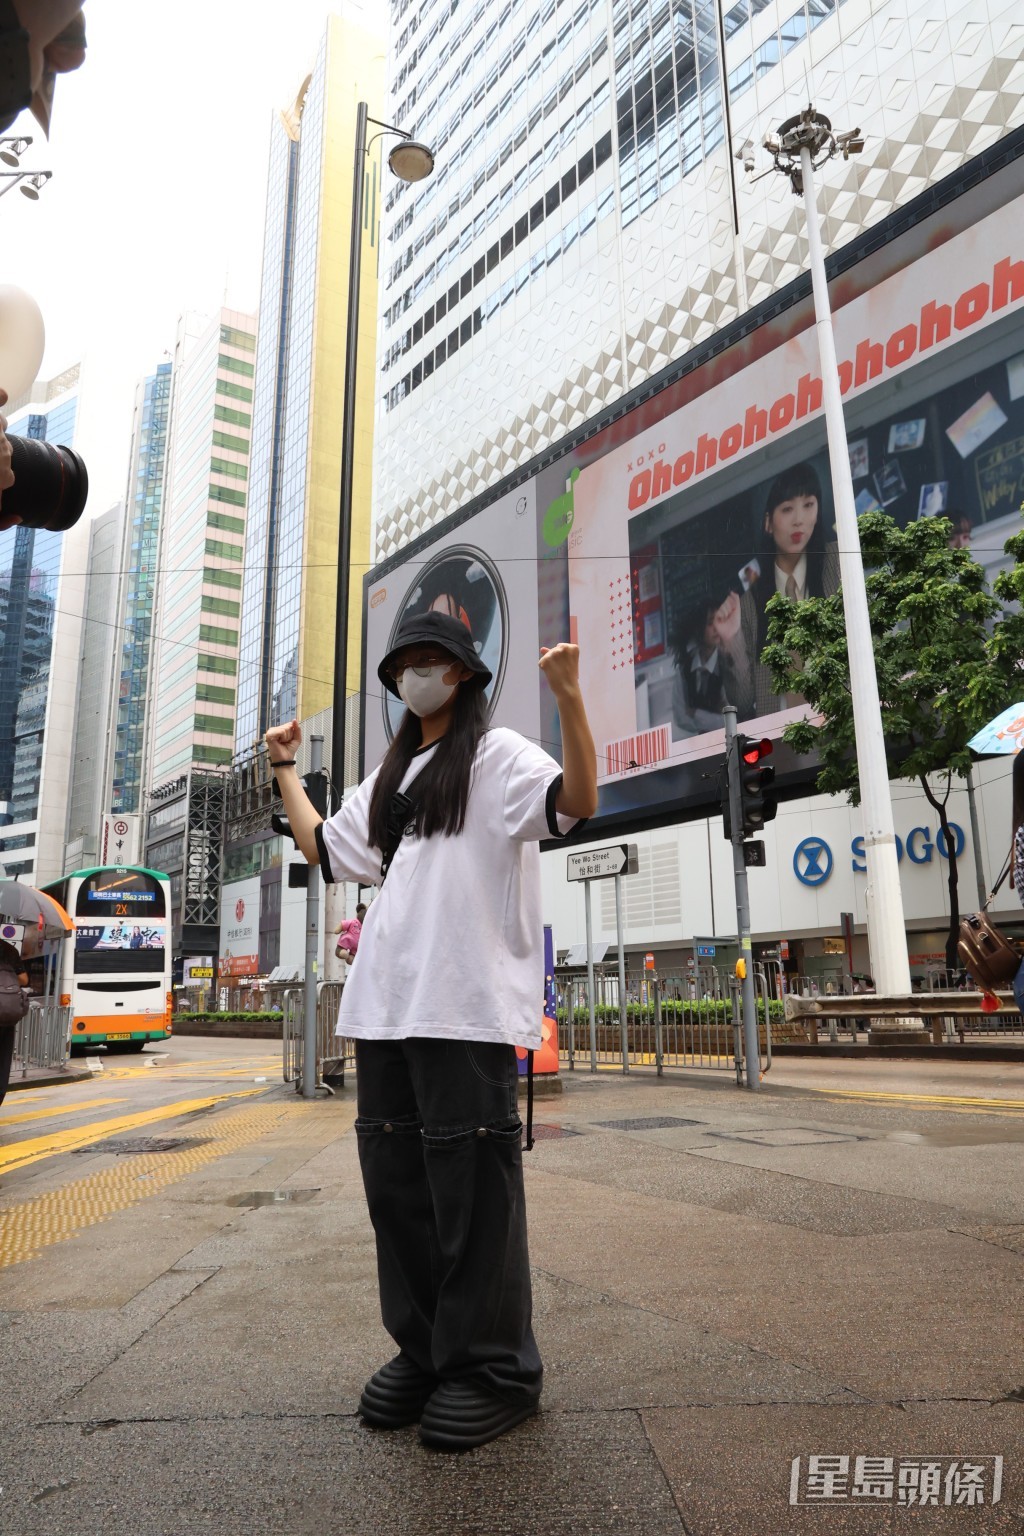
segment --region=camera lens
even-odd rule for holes
[[[83,459],[73,449],[39,440],[12,435],[8,438],[12,451],[12,468],[16,483],[3,492],[1,505],[4,515],[19,517],[23,525],[59,532],[71,528],[83,514],[88,494],[88,476]]]

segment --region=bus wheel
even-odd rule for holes
[[[144,1040],[130,1040],[119,1042],[106,1042],[106,1049],[109,1054],[118,1053],[137,1052],[141,1052],[147,1042]]]
[[[2,1104],[8,1088],[13,1057],[15,1034],[15,1029],[12,1027],[0,1030],[0,1104]]]

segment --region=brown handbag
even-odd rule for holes
[[[979,988],[988,991],[996,991],[1010,986],[1020,967],[1022,956],[1016,944],[1006,936],[989,916],[987,909],[1009,873],[1011,861],[1009,855],[1004,869],[981,911],[966,915],[960,922],[957,951],[963,965]]]

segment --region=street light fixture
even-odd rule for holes
[[[865,909],[872,968],[879,994],[910,995],[911,986],[890,788],[863,565],[814,183],[814,171],[840,153],[845,160],[865,147],[859,128],[837,135],[828,118],[809,107],[782,123],[776,133],[766,135],[762,143],[773,159],[773,169],[787,177],[795,194],[804,199],[829,455],[835,508],[861,798],[868,879]],[[874,1020],[873,1033],[923,1031],[920,1019]]]
[[[405,138],[390,151],[388,158],[389,167],[396,176],[409,183],[414,183],[424,179],[432,173],[434,166],[434,152],[427,146],[410,138]],[[401,130],[390,130],[396,132]]]

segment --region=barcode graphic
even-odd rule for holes
[[[668,726],[663,726],[605,745],[604,763],[600,765],[601,777],[649,767],[669,758],[670,734]]]

